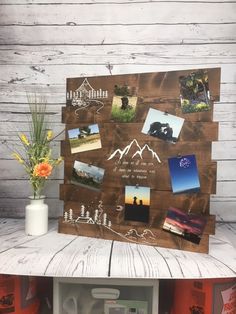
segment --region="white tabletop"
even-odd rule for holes
[[[194,253],[183,251],[121,242],[62,234],[57,233],[57,221],[50,221],[50,226],[47,234],[40,236],[27,236],[24,232],[24,219],[8,219],[0,218],[0,274],[36,275],[41,276],[66,277],[84,277],[89,278],[93,277],[106,278],[144,278],[148,279],[173,278],[211,278],[236,277],[236,223],[218,223],[216,227],[216,234],[210,237],[210,247],[209,254]]]

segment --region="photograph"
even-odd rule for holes
[[[125,220],[129,220],[143,222],[148,223],[149,219],[150,197],[150,188],[148,187],[136,186],[125,186]]]
[[[151,108],[149,110],[143,126],[142,133],[170,142],[174,143],[178,141],[178,138],[184,122],[184,119],[167,113],[168,112],[164,112]]]
[[[180,92],[181,108],[183,113],[190,113],[206,111],[210,110],[210,95],[208,81],[208,75],[206,71],[197,71],[185,76],[180,76],[179,79]]]
[[[184,155],[186,156],[174,157],[168,159],[168,164],[170,173],[172,189],[173,193],[197,192],[200,190],[200,184],[198,171],[196,159],[195,155]]]
[[[103,179],[105,170],[96,166],[84,163],[79,161],[75,161],[73,167],[71,182],[73,184],[79,185],[90,188],[91,189],[98,190],[102,187],[101,186]]]
[[[190,214],[188,214],[179,209],[172,207],[170,207],[167,212],[167,214],[164,222],[163,229],[164,230],[174,234],[182,237],[186,240],[191,242],[195,244],[199,244],[207,221],[207,219],[201,215],[197,214],[188,213]]]
[[[98,124],[91,124],[93,125],[84,126],[80,128],[77,128],[68,130],[68,134],[71,151],[72,154],[82,152],[98,149],[102,148]]]
[[[117,122],[122,122],[126,123],[134,121],[136,108],[138,98],[135,96],[119,96],[115,95],[113,98],[112,103],[111,120],[113,120]]]

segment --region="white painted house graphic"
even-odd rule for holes
[[[71,90],[67,92],[67,100],[83,99],[88,99],[92,100],[93,99],[97,99],[108,98],[108,92],[109,91],[100,89],[96,90],[92,87],[87,78],[85,78],[80,86],[74,91]]]

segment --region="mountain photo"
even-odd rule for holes
[[[95,166],[78,161],[75,161],[74,163],[71,181],[72,184],[80,185],[89,188],[97,190],[100,190],[104,175],[105,170],[96,166]]]

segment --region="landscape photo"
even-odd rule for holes
[[[142,222],[148,223],[149,219],[150,197],[150,188],[148,187],[136,186],[126,186],[125,189],[125,220],[137,221]]]
[[[80,128],[77,128],[68,130],[69,144],[70,142],[71,152],[72,154],[87,151],[98,149],[102,148],[98,124],[91,124],[93,125],[84,126]]]
[[[180,93],[181,107],[183,113],[192,113],[197,112],[206,111],[210,110],[210,95],[208,81],[208,75],[206,71],[197,71],[185,76],[179,76]]]
[[[79,185],[90,188],[96,190],[100,190],[103,180],[105,170],[96,166],[84,163],[79,161],[75,161],[73,167],[71,182],[73,184]]]
[[[168,159],[168,162],[171,180],[172,189],[173,193],[198,192],[200,189],[200,183],[197,165],[196,159],[195,155],[183,155],[185,156],[177,157],[173,157]]]
[[[184,122],[184,119],[152,108],[150,108],[147,115],[145,122],[142,129],[142,133],[170,142],[174,143],[178,141],[178,138]]]
[[[193,243],[198,244],[200,243],[203,232],[207,221],[206,218],[201,215],[195,214],[191,214],[193,213],[188,214],[179,209],[172,207],[171,206],[168,210],[167,215],[164,222],[163,228],[164,230],[179,236]]]

